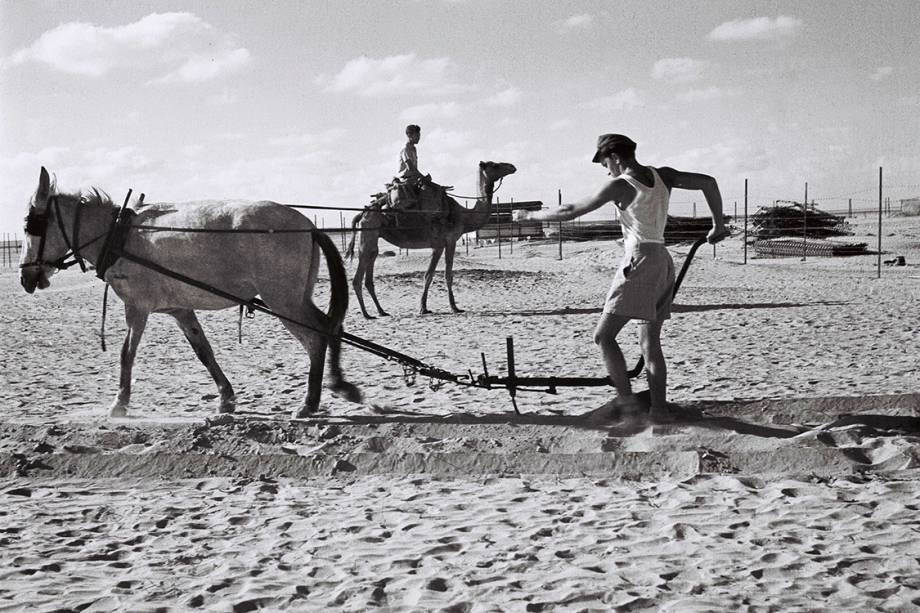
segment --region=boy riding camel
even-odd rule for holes
[[[670,318],[672,293],[675,280],[674,263],[664,244],[664,233],[671,189],[676,188],[702,191],[711,212],[713,225],[707,236],[708,243],[716,244],[728,235],[722,213],[722,197],[716,180],[708,175],[679,171],[669,167],[657,168],[640,164],[635,157],[636,143],[626,136],[618,134],[606,134],[599,136],[593,161],[604,166],[612,178],[596,195],[577,203],[563,205],[552,211],[514,211],[515,220],[565,221],[577,218],[610,202],[617,205],[624,238],[624,256],[606,297],[602,315],[594,334],[595,343],[600,346],[607,373],[617,392],[611,406],[613,415],[626,415],[640,412],[644,409],[632,390],[623,354],[617,341],[617,335],[632,318],[639,322],[639,340],[649,384],[651,417],[665,417],[668,413],[666,385],[667,371],[660,338],[663,321]]]

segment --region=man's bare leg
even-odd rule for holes
[[[595,343],[600,347],[607,372],[617,392],[617,405],[622,406],[636,404],[636,399],[633,394],[624,357],[616,338],[619,333],[630,319],[623,316],[604,313],[597,325],[594,336]]]
[[[662,321],[653,321],[651,322],[643,322],[639,327],[639,340],[642,353],[645,363],[645,369],[649,385],[650,399],[650,415],[667,414],[667,368],[661,345],[661,335]]]

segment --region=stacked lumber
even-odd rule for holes
[[[561,230],[557,224],[550,223],[546,224],[547,235],[557,236],[557,232],[561,231],[563,240],[583,241],[592,240],[621,239],[623,235],[621,226],[619,221],[574,221],[561,224]],[[665,244],[671,244],[692,241],[707,234],[712,227],[712,220],[708,217],[690,217],[668,216],[665,232]]]
[[[755,239],[769,239],[787,236],[810,238],[823,238],[831,236],[853,235],[843,216],[836,216],[817,209],[813,204],[807,206],[807,211],[802,204],[794,202],[787,205],[760,208],[751,218],[753,229],[752,233]]]

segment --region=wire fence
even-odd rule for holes
[[[18,267],[21,247],[21,240],[17,235],[4,233],[0,242],[0,265],[3,269]]]
[[[742,239],[742,250],[732,254],[746,264],[749,258],[798,257],[805,261],[808,257],[875,255],[879,276],[884,251],[885,221],[895,216],[920,215],[920,198],[901,198],[883,197],[882,169],[879,168],[879,187],[853,192],[850,196],[808,197],[808,183],[804,184],[804,197],[801,201],[759,198],[756,204],[747,197],[748,185],[746,180],[744,196],[723,200],[723,213],[734,237]],[[616,207],[605,207],[613,213],[608,218],[541,223],[512,221],[512,209],[537,210],[543,205],[538,201],[501,203],[497,198],[491,222],[478,231],[463,235],[458,246],[458,253],[500,258],[513,254],[516,244],[556,243],[558,260],[565,258],[566,244],[595,240],[613,240],[623,238]],[[711,227],[711,217],[705,202],[672,199],[669,220],[665,233],[665,244],[691,242],[705,235]],[[356,231],[342,209],[335,224],[312,215],[314,223],[333,238],[344,252]],[[17,268],[21,249],[20,236],[5,233],[0,244],[0,268]],[[920,192],[920,184],[889,186],[889,193],[911,194]],[[875,245],[858,241],[868,235],[876,237]],[[878,223],[871,233],[864,231],[868,220]],[[297,208],[333,208],[315,206],[291,205]],[[861,226],[864,232],[858,236],[854,226]],[[874,199],[868,195],[877,188],[878,197]],[[562,204],[562,193],[559,189],[558,204]],[[397,248],[401,254],[409,255],[409,251]],[[714,256],[720,247],[713,246]]]

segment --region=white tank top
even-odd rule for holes
[[[626,180],[636,191],[636,195],[633,201],[619,213],[622,230],[627,244],[636,245],[642,243],[664,243],[664,233],[667,217],[670,193],[655,168],[649,166],[654,180],[652,187],[648,187],[631,175],[623,174],[616,178]]]

